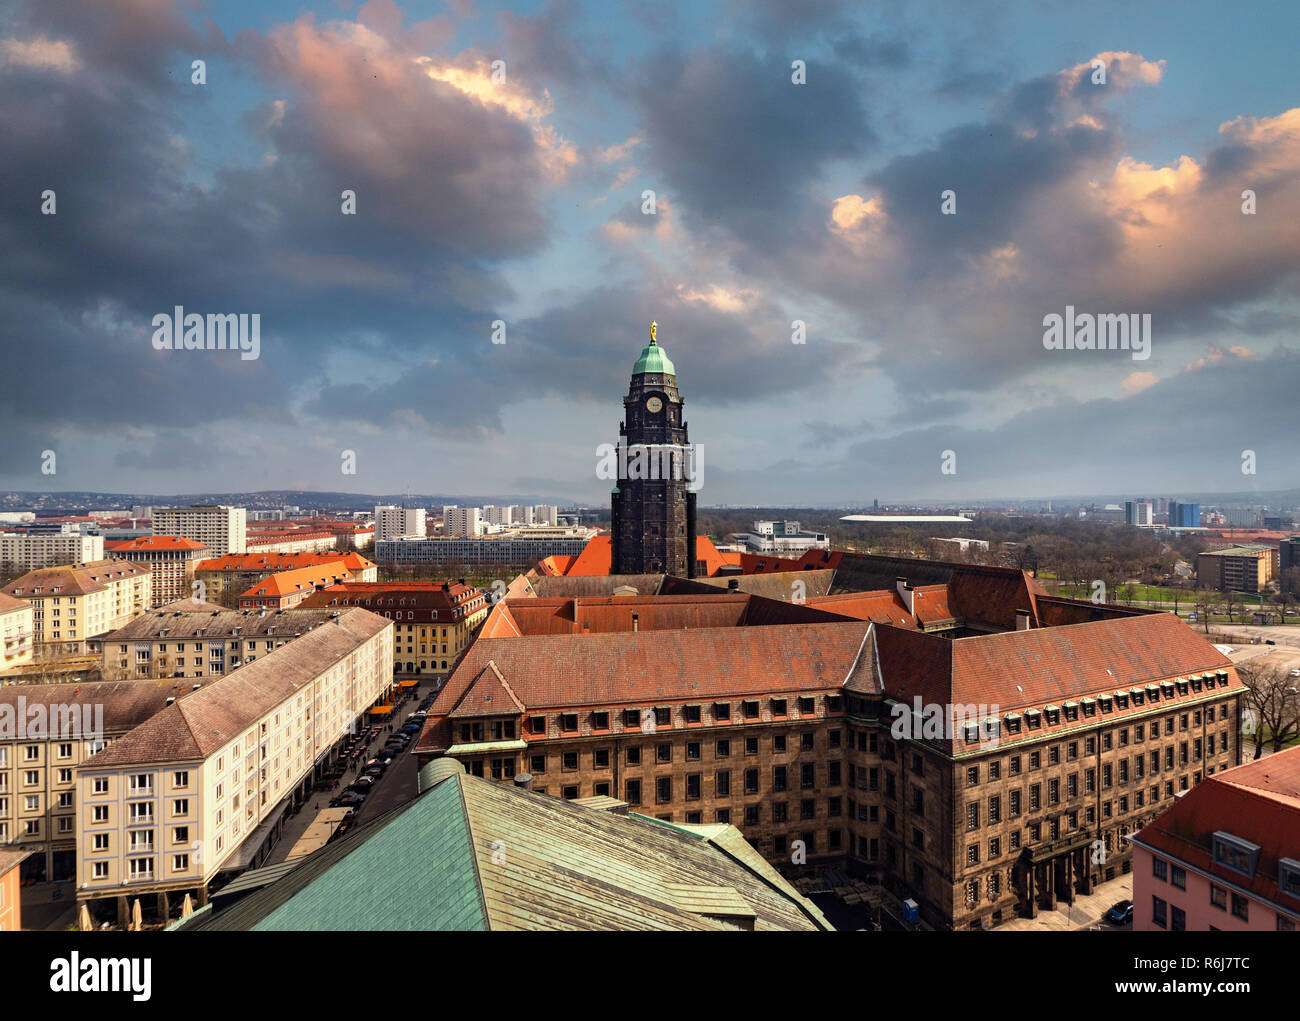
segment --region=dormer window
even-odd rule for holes
[[[1300,861],[1289,858],[1280,858],[1279,863],[1279,874],[1278,883],[1280,891],[1293,897],[1300,898]]]
[[[1250,878],[1254,878],[1261,850],[1260,846],[1244,839],[1223,831],[1216,831],[1212,837],[1213,857],[1216,864],[1224,866]]]

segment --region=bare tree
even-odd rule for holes
[[[1256,760],[1261,756],[1266,737],[1273,752],[1278,752],[1293,737],[1300,734],[1300,689],[1296,686],[1300,678],[1292,678],[1287,667],[1274,664],[1246,662],[1238,666],[1238,672],[1246,686],[1245,704],[1252,716],[1248,723],[1252,726]]]

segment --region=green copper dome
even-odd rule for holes
[[[650,373],[675,375],[675,368],[671,360],[667,357],[662,348],[658,346],[656,341],[652,339],[650,344],[643,349],[640,357],[634,365],[633,376]]]

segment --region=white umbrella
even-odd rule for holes
[[[190,893],[186,893],[184,897],[181,909],[181,918],[185,918],[192,914],[194,909]]]
[[[137,898],[134,902],[132,909],[132,914],[131,931],[142,931],[142,910],[140,900]]]
[[[78,927],[80,931],[90,931],[92,928],[92,923],[87,904],[83,902],[80,907],[78,918]]]

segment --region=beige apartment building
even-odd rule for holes
[[[0,593],[0,672],[22,668],[31,663],[33,657],[34,639],[34,619],[32,607],[27,601]]]
[[[212,680],[173,703],[76,768],[77,897],[81,901],[116,900],[120,919],[126,917],[128,900],[156,895],[160,915],[167,915],[168,898],[193,893],[204,904],[209,885],[221,872],[238,871],[262,861],[285,810],[309,796],[313,781],[348,732],[392,686],[392,622],[355,607],[233,673]]]
[[[177,536],[151,535],[129,540],[110,542],[107,547],[111,556],[147,566],[153,575],[153,606],[160,606],[193,596],[192,585],[197,564],[209,554],[207,548],[198,541]]]
[[[244,553],[247,547],[247,513],[245,508],[222,505],[193,505],[183,508],[153,508],[152,533],[158,536],[179,536],[197,541],[207,547],[207,557],[219,557],[229,553]]]
[[[334,619],[331,609],[272,611],[268,610],[181,609],[166,607],[143,614],[100,639],[103,678],[115,680],[181,678],[206,678],[223,676],[266,655]]]
[[[101,535],[61,534],[32,534],[0,533],[0,568],[12,571],[28,571],[65,564],[79,564],[103,560],[105,553],[105,541]]]
[[[152,603],[152,575],[147,566],[109,559],[92,563],[45,568],[25,574],[0,590],[4,594],[29,602],[33,612],[34,656],[83,653],[88,647],[88,640],[120,627],[136,616],[148,610]]]
[[[1197,576],[1201,587],[1223,591],[1246,592],[1263,592],[1274,575],[1274,564],[1278,551],[1274,548],[1264,545],[1255,544],[1231,547],[1220,550],[1201,553],[1197,555]]]
[[[28,854],[21,868],[23,881],[66,881],[74,878],[76,850],[74,767],[152,716],[181,693],[172,688],[151,683],[102,683],[98,682],[0,686],[0,848],[20,850]]]

